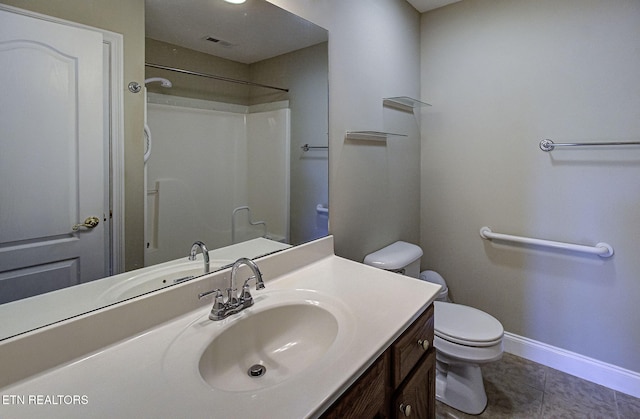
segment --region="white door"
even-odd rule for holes
[[[92,280],[104,276],[106,264],[105,227],[105,203],[103,119],[103,59],[102,34],[92,31],[0,10],[0,303],[15,300]],[[96,217],[100,223],[93,228],[79,227],[76,232],[71,228],[89,217]]]

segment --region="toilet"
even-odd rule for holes
[[[450,302],[445,280],[435,271],[419,272],[420,259],[423,253],[418,246],[406,242],[398,241],[365,257],[364,264],[395,272],[441,285],[442,289],[434,302],[434,344],[436,351],[436,399],[462,412],[475,415],[483,412],[487,404],[487,398],[482,377],[481,364],[500,360],[503,352],[503,325],[489,314],[475,308]]]

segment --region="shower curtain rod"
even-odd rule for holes
[[[145,63],[145,66],[153,68],[176,72],[189,75],[193,75],[223,81],[247,85],[259,87],[272,89],[285,92],[289,92],[289,89],[273,86],[267,85],[236,79],[220,76],[210,74],[191,71],[178,68],[171,67],[155,64],[149,63]]]

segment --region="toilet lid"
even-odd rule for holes
[[[491,346],[502,339],[504,331],[502,324],[491,315],[475,308],[458,304],[436,301],[434,304],[434,326],[435,334],[444,339],[457,343],[470,346]]]

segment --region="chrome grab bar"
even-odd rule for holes
[[[328,146],[312,146],[307,143],[300,147],[305,152],[307,152],[313,149],[328,149]]]
[[[548,152],[554,150],[555,147],[591,146],[617,146],[636,145],[640,145],[640,142],[636,141],[632,142],[601,142],[579,143],[555,143],[549,139],[543,139],[539,144],[540,150]]]

